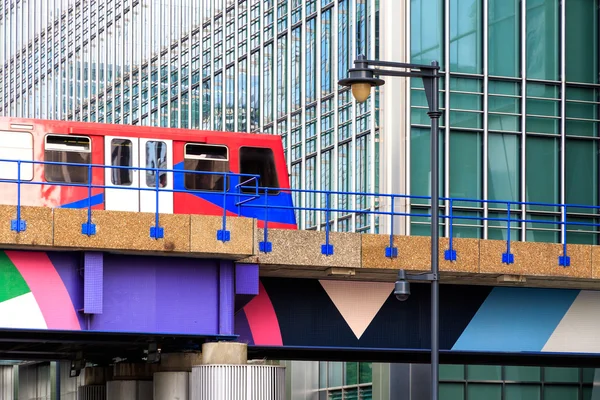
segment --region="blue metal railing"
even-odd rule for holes
[[[26,222],[21,217],[21,185],[36,185],[82,187],[88,189],[87,221],[82,224],[81,233],[90,236],[95,234],[96,228],[92,221],[92,189],[111,189],[155,192],[155,225],[150,228],[150,237],[157,239],[164,238],[164,228],[159,225],[159,192],[190,193],[188,189],[160,188],[159,179],[161,173],[213,175],[238,178],[239,182],[229,191],[224,183],[222,192],[210,192],[223,195],[223,205],[222,226],[217,232],[217,240],[225,242],[231,240],[231,233],[226,228],[227,199],[234,195],[239,216],[243,207],[264,209],[264,226],[263,239],[259,244],[259,251],[268,253],[272,251],[272,244],[269,240],[269,222],[270,211],[277,209],[325,213],[325,242],[321,247],[321,253],[327,256],[335,254],[330,239],[332,214],[383,216],[390,219],[389,245],[385,249],[385,257],[398,258],[398,250],[393,244],[395,225],[394,217],[412,217],[431,218],[431,214],[414,212],[399,212],[395,210],[396,199],[430,201],[430,197],[413,195],[283,188],[269,188],[259,186],[259,175],[218,172],[118,166],[107,166],[99,164],[66,163],[61,162],[14,160],[0,159],[0,163],[17,163],[17,180],[0,180],[0,183],[13,183],[17,185],[17,196],[16,219],[11,220],[11,230],[18,232],[26,231]],[[440,214],[440,218],[446,220],[449,225],[449,248],[444,251],[444,260],[457,261],[457,253],[453,243],[456,220],[495,221],[507,224],[506,252],[502,254],[502,262],[508,264],[514,263],[514,256],[511,252],[511,231],[513,223],[555,225],[562,229],[562,253],[559,257],[558,264],[565,267],[570,266],[570,258],[567,253],[567,225],[600,228],[600,223],[567,221],[567,212],[568,208],[598,211],[600,206],[474,199],[440,197],[440,203],[449,202],[446,212]],[[23,164],[70,166],[87,169],[87,183],[46,182],[21,179],[21,168]],[[148,171],[155,173],[155,186],[151,188],[93,184],[93,168],[117,170]],[[269,203],[270,192],[285,192],[293,194],[307,194],[326,198],[324,206],[280,205]],[[551,221],[542,219],[518,218],[511,213],[519,212],[535,214],[536,210],[519,209],[532,206],[560,209],[561,221]],[[332,205],[332,196],[345,197],[371,198],[381,205],[362,209],[352,209]],[[469,212],[480,211],[482,203],[495,208],[487,211],[497,212],[506,209],[506,218],[474,215],[455,215],[455,208]],[[428,204],[410,204],[411,210],[429,208]],[[390,202],[390,210],[386,211],[381,209],[382,199]],[[476,205],[474,207],[456,206],[457,202]],[[600,218],[599,213],[584,216],[591,219]],[[594,231],[581,231],[585,233],[594,233]],[[496,228],[505,229],[501,226]]]
[[[11,221],[11,230],[18,232],[26,231],[26,221],[21,220],[21,185],[30,185],[62,186],[87,188],[88,192],[87,221],[82,224],[81,233],[90,236],[95,235],[96,227],[92,220],[92,189],[111,189],[155,192],[155,225],[150,228],[150,237],[156,239],[164,238],[164,228],[160,226],[159,221],[160,208],[159,207],[159,192],[184,193],[189,193],[189,190],[161,188],[159,182],[161,173],[211,175],[223,176],[226,183],[228,177],[249,178],[235,185],[235,193],[228,193],[226,184],[223,185],[223,199],[224,203],[222,219],[222,229],[217,231],[217,239],[225,242],[230,240],[230,232],[226,228],[226,202],[229,195],[239,198],[235,205],[239,208],[244,201],[250,201],[259,197],[258,186],[259,175],[222,172],[165,169],[157,167],[153,168],[118,166],[108,166],[100,164],[90,164],[43,161],[15,160],[0,159],[0,163],[17,163],[17,180],[1,179],[0,183],[15,183],[17,187],[16,219]],[[80,168],[87,168],[87,183],[54,182],[27,180],[21,179],[21,164],[69,166]],[[105,185],[93,184],[93,168],[116,170],[149,171],[155,174],[155,187],[133,187],[121,185]],[[242,193],[242,187],[246,190],[249,188],[254,189],[254,193]],[[242,186],[254,182],[254,186]],[[247,199],[243,201],[238,200],[243,197]]]

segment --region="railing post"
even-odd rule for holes
[[[155,168],[155,194],[156,202],[155,207],[156,205],[155,220],[155,226],[150,227],[150,237],[154,239],[164,238],[164,228],[159,226],[159,170],[158,165]]]
[[[391,258],[398,258],[398,248],[393,246],[394,224],[395,210],[394,212],[395,204],[395,197],[393,194],[391,197],[391,206],[390,227],[389,246],[385,250],[385,256]]]
[[[507,220],[506,218],[507,226],[507,252],[502,254],[502,262],[507,264],[511,264],[514,263],[514,255],[510,253],[510,248],[511,226],[511,208],[510,210],[511,203],[507,201]]]
[[[87,222],[82,224],[82,234],[86,235],[91,236],[96,234],[96,225],[92,223],[92,214],[91,210],[92,204],[92,166],[88,163],[88,203],[87,218]]]
[[[217,231],[217,240],[224,242],[230,241],[231,232],[226,229],[226,214],[227,210],[226,206],[227,186],[227,173],[224,173],[223,186],[223,210],[222,225],[222,229]]]
[[[453,247],[453,199],[449,199],[449,204],[449,249],[445,250],[444,255],[445,260],[452,261],[456,261],[457,257],[456,251]]]
[[[268,216],[269,212],[268,201],[268,188],[265,188],[265,212],[264,233],[264,237],[263,241],[259,242],[259,251],[266,253],[268,253],[272,251],[272,243],[268,241]]]
[[[330,228],[329,230],[330,210],[330,197],[331,193],[327,191],[326,196],[326,224],[325,228],[326,242],[321,247],[321,253],[327,256],[332,255],[333,255],[333,245],[329,243],[329,234]]]
[[[563,209],[562,216],[562,220],[563,230],[562,228],[563,236],[563,255],[559,256],[559,261],[558,259],[559,266],[565,267],[570,266],[570,258],[567,254],[567,215],[566,211],[567,205],[563,203],[562,208]]]
[[[18,171],[17,172],[17,202],[16,215],[16,219],[11,220],[11,231],[21,232],[26,230],[26,221],[21,220],[21,207],[20,203],[21,197],[21,162],[19,159],[17,162]]]

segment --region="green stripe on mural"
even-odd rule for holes
[[[8,257],[5,252],[0,251],[0,302],[2,302],[30,292],[30,289],[20,273]]]

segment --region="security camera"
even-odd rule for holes
[[[410,284],[408,281],[404,280],[399,280],[401,281],[396,281],[395,285],[394,294],[399,301],[405,301],[409,298],[410,294]]]

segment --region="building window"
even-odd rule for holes
[[[372,384],[373,380],[372,373],[372,364],[365,362],[319,362],[319,399],[352,400],[372,400]]]
[[[89,137],[77,136],[47,135],[45,142],[44,162],[52,162],[74,164],[91,164],[91,142]],[[44,174],[46,182],[64,182],[86,184],[89,182],[88,176],[90,167],[85,166],[81,166],[50,164],[44,164]]]
[[[229,184],[229,177],[217,173],[229,173],[229,168],[228,149],[224,146],[205,145],[189,143],[185,145],[184,168],[185,171],[198,171],[196,172],[186,172],[184,180],[186,189],[200,191],[224,191],[224,184],[226,178],[228,188]],[[210,173],[201,173],[203,172],[212,172]]]
[[[132,141],[125,139],[111,139],[111,166],[122,167],[132,167]],[[133,173],[132,169],[124,168],[115,168],[111,170],[111,181],[113,185],[131,186],[133,178]]]
[[[262,188],[278,188],[279,186],[273,151],[267,148],[242,147],[240,150],[240,174],[246,174],[259,175],[259,179],[258,186]],[[241,192],[248,193],[255,192],[254,181],[251,181]],[[276,194],[280,191],[273,191],[269,190],[268,194]],[[241,180],[246,180],[249,178],[245,177]]]

